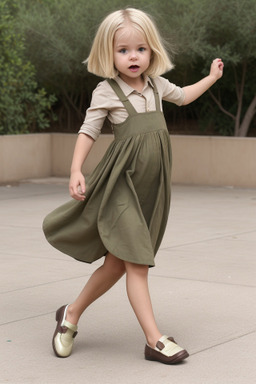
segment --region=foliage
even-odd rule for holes
[[[168,116],[183,115],[182,120],[188,117],[196,117],[204,127],[211,124],[220,134],[245,136],[255,116],[256,102],[256,74],[254,69],[256,64],[256,0],[175,0],[130,0],[129,6],[140,8],[151,14],[155,19],[175,56],[176,69],[166,75],[172,82],[182,85],[193,83],[208,74],[211,61],[216,57],[221,57],[225,64],[224,77],[205,95],[190,106],[175,112],[171,105],[167,107]],[[87,56],[96,30],[102,18],[109,12],[127,6],[127,0],[99,0],[95,1],[83,0],[20,0],[18,27],[26,36],[27,55],[36,68],[38,82],[49,91],[55,93],[59,100],[59,121],[71,128],[73,124],[72,116],[76,115],[76,120],[83,121],[85,107],[89,105],[91,91],[99,80],[87,72],[82,62]]]
[[[228,127],[225,134],[233,133],[237,136],[246,136],[256,111],[256,75],[254,70],[256,63],[256,0],[215,0],[214,2],[207,0],[173,0],[160,2],[168,14],[170,6],[175,15],[172,27],[165,23],[165,29],[171,33],[175,30],[177,38],[179,53],[178,64],[181,64],[181,69],[202,68],[202,72],[198,70],[198,78],[202,75],[206,75],[209,71],[209,64],[214,57],[221,57],[225,63],[224,77],[217,83],[209,93],[218,107],[217,112],[221,117],[215,121],[221,120],[222,130],[224,125]],[[208,99],[209,110],[202,108],[208,115],[214,108]],[[230,125],[234,126],[231,130]]]
[[[49,125],[49,122],[46,115],[55,99],[52,95],[48,98],[44,89],[38,89],[36,79],[34,66],[26,59],[24,49],[24,42],[21,35],[15,32],[14,24],[14,20],[17,8],[15,1],[1,0],[0,3],[0,94],[0,134],[11,134],[24,133],[38,129],[43,129]]]
[[[88,55],[95,32],[101,20],[106,14],[119,8],[128,6],[125,0],[98,0],[93,2],[86,0],[33,0],[23,0],[20,4],[18,25],[26,36],[27,53],[31,61],[36,67],[38,80],[47,90],[56,94],[59,100],[59,124],[67,126],[70,130],[75,121],[72,117],[76,114],[75,122],[81,122],[84,117],[85,107],[89,105],[91,94],[99,79],[94,76],[89,75],[83,62]],[[141,6],[146,1],[133,1],[132,6]],[[146,9],[150,8],[151,1],[147,1]]]

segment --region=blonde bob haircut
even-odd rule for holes
[[[141,32],[142,32],[146,40],[152,51],[152,55],[150,64],[145,74],[151,77],[156,77],[164,73],[173,68],[173,65],[164,46],[164,44],[154,23],[146,13],[137,9],[127,8],[127,9],[115,11],[107,16],[102,22],[99,27],[93,42],[89,56],[83,63],[87,63],[88,71],[98,76],[105,78],[113,78],[117,76],[118,72],[114,65],[114,53],[113,49],[115,32],[119,29],[126,26],[131,26]]]

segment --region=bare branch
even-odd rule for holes
[[[223,113],[224,113],[228,116],[231,117],[234,121],[236,120],[236,116],[232,114],[222,106],[221,102],[217,99],[210,89],[208,91],[210,95],[215,102]]]
[[[239,88],[238,97],[238,102],[237,115],[237,119],[240,123],[242,108],[243,100],[244,90],[246,74],[247,66],[247,64],[244,60],[242,67],[242,76],[241,83]]]
[[[234,65],[232,65],[233,70],[234,74],[235,81],[235,85],[237,100],[239,100],[239,94],[240,90],[239,89],[239,85],[238,80],[237,73],[236,69]]]
[[[76,105],[75,100],[74,102],[74,98],[70,97],[69,93],[64,89],[63,90],[63,95],[64,95],[66,99],[72,107],[75,112],[76,110],[77,115],[80,119],[83,118],[83,115],[81,111]]]

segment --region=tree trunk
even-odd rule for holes
[[[247,136],[249,130],[250,124],[256,112],[256,95],[255,95],[248,108],[246,112],[242,122],[239,128],[238,135],[238,136],[243,137]]]
[[[237,110],[235,122],[235,130],[234,135],[237,136],[241,136],[239,135],[240,129],[240,124],[241,118],[242,108],[244,93],[245,81],[247,69],[247,63],[248,62],[244,61],[242,67],[242,72],[241,83],[239,83],[237,74],[235,66],[233,66],[234,71],[236,88],[237,100]]]

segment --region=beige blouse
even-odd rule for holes
[[[84,122],[78,133],[84,133],[96,140],[100,133],[106,116],[112,124],[117,124],[122,122],[129,116],[123,104],[115,93],[106,79],[98,84],[92,95],[91,106],[87,109]],[[116,77],[115,79],[137,112],[141,113],[156,110],[153,88],[153,84],[149,77],[145,77],[145,85],[141,93],[135,90],[125,83],[120,77]],[[166,79],[162,77],[156,77],[154,81],[159,94],[160,100],[163,100],[174,103],[179,106],[183,104],[185,95],[183,89],[170,82]]]

